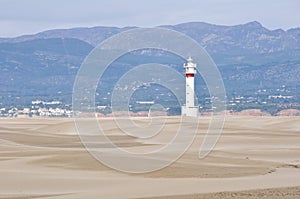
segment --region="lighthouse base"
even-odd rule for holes
[[[198,116],[199,108],[198,106],[194,106],[190,107],[182,106],[181,109],[181,115],[184,116],[196,117]]]

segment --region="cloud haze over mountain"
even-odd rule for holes
[[[237,0],[213,0],[209,1],[189,0],[184,1],[180,0],[158,0],[148,1],[130,0],[124,1],[120,0],[100,1],[89,0],[83,1],[76,0],[72,1],[46,0],[42,1],[36,0],[28,0],[24,1],[12,0],[0,0],[1,5],[0,10],[0,37],[9,37],[26,34],[30,34],[49,29],[58,28],[66,28],[82,26],[95,26],[99,25],[110,26],[136,26],[149,27],[167,24],[176,24],[189,21],[203,21],[216,24],[231,25],[244,23],[255,20],[259,21],[266,27],[270,29],[275,29],[280,28],[287,29],[300,26],[300,11],[300,1],[296,0],[275,1],[269,0],[245,0],[241,1]]]

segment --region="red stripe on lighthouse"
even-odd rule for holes
[[[194,74],[186,74],[186,78],[193,77],[194,77]]]

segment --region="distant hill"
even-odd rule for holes
[[[94,47],[89,44],[81,40],[70,38],[52,38],[50,39],[38,39],[12,43],[0,43],[0,97],[1,95],[0,101],[5,104],[26,104],[37,97],[42,96],[56,96],[58,92],[64,91],[63,95],[68,95],[67,98],[70,98],[73,81],[79,67],[84,58]]]
[[[112,36],[112,35],[137,27],[127,27],[123,28],[113,27],[94,27],[90,28],[82,28],[62,29],[58,29],[45,31],[34,35],[26,35],[13,38],[0,38],[0,42],[4,43],[8,42],[11,43],[15,43],[20,42],[29,41],[37,39],[64,38],[72,38],[81,40],[86,42],[94,46],[98,44],[102,41]]]
[[[282,86],[289,87],[289,95],[295,96],[295,100],[299,99],[300,75],[300,28],[291,29],[286,31],[280,29],[276,30],[268,30],[258,22],[252,22],[240,25],[230,26],[222,26],[199,22],[192,22],[175,25],[166,25],[161,27],[178,31],[187,35],[194,39],[207,50],[217,64],[223,76],[226,88],[229,96],[246,95],[256,95],[259,89],[268,89],[267,94],[282,94],[277,89]],[[14,38],[0,38],[0,104],[14,104],[27,103],[36,98],[52,98],[70,102],[74,78],[83,60],[96,45],[113,35],[136,27],[95,27],[91,28],[81,28],[50,30],[33,35],[26,35]],[[183,61],[167,54],[153,53],[141,54],[137,53],[133,58],[128,57],[121,60],[111,69],[116,71],[130,66],[145,61],[153,59],[169,63],[180,72]],[[107,84],[116,80],[119,76],[107,78]],[[111,88],[104,86],[105,90],[101,92],[104,97]]]
[[[180,24],[172,26],[170,25],[161,26],[159,27],[175,30],[184,33],[197,41],[214,57],[215,61],[221,64],[234,63],[247,63],[256,64],[267,63],[273,61],[282,61],[300,60],[300,28],[296,28],[285,31],[281,29],[273,30],[269,30],[264,27],[258,22],[254,21],[246,24],[231,26],[227,26],[215,25],[202,22],[193,22]],[[27,35],[14,38],[0,38],[0,43],[12,43],[28,41],[38,39],[61,38],[72,38],[81,40],[86,42],[93,46],[96,46],[104,40],[115,34],[138,27],[126,27],[122,28],[114,27],[95,27],[91,28],[79,28],[67,29],[51,30],[32,35]]]

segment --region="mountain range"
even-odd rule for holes
[[[268,95],[283,94],[276,91],[283,86],[289,91],[288,95],[292,95],[296,102],[300,97],[298,92],[300,85],[300,28],[271,30],[264,27],[258,22],[253,22],[232,26],[215,25],[202,22],[193,22],[174,25],[165,25],[160,27],[178,31],[191,37],[207,50],[217,65],[223,77],[228,96],[246,96],[257,95],[257,90],[264,89]],[[79,28],[50,30],[33,35],[26,35],[13,38],[0,38],[0,101],[3,105],[26,104],[32,100],[44,98],[61,100],[67,102],[71,101],[72,88],[75,76],[82,62],[92,49],[106,39],[114,35],[137,27],[94,27],[90,28]],[[162,60],[167,63],[169,54],[159,53],[145,54],[139,53],[136,59],[130,58],[121,60],[111,69],[116,71],[129,65],[141,63],[145,60]],[[170,65],[176,68],[181,72],[183,60],[179,61],[175,57],[169,59]],[[109,86],[104,86],[100,96],[104,97],[110,90]],[[107,78],[107,84],[113,84],[109,81],[115,81],[118,77]]]

